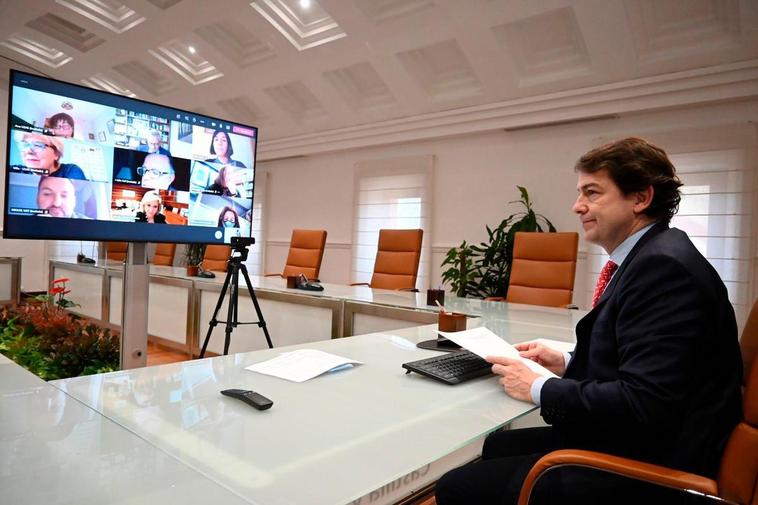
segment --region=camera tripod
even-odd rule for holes
[[[217,317],[223,303],[225,295],[229,290],[229,299],[225,329],[224,355],[228,354],[232,330],[239,325],[252,324],[258,325],[263,331],[269,348],[273,348],[266,324],[248,274],[247,269],[243,262],[247,259],[248,253],[247,246],[255,242],[253,238],[232,237],[232,252],[228,261],[226,277],[223,284],[219,298],[210,321],[209,326],[199,357],[203,358],[205,354],[210,338],[215,327],[220,322]],[[258,322],[238,322],[238,303],[239,275],[241,271],[258,317]]]

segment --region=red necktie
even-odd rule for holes
[[[592,307],[594,308],[597,304],[608,284],[613,274],[618,266],[613,261],[609,260],[604,266],[600,273],[595,289],[592,301]]]

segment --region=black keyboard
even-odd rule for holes
[[[450,385],[455,385],[479,377],[491,374],[492,365],[480,357],[466,350],[462,350],[402,364],[402,367],[406,369],[406,373],[415,372]]]

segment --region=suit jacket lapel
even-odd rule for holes
[[[622,264],[618,269],[603,293],[593,311],[603,305],[606,300],[610,297],[623,274],[639,251],[650,239],[668,229],[668,225],[664,223],[657,223],[652,227],[640,238],[624,260]]]

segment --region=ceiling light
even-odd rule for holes
[[[299,4],[302,9],[309,9],[311,5],[311,0],[299,0]]]
[[[188,46],[188,50],[191,54],[195,54],[196,52],[196,50],[194,46]]]

